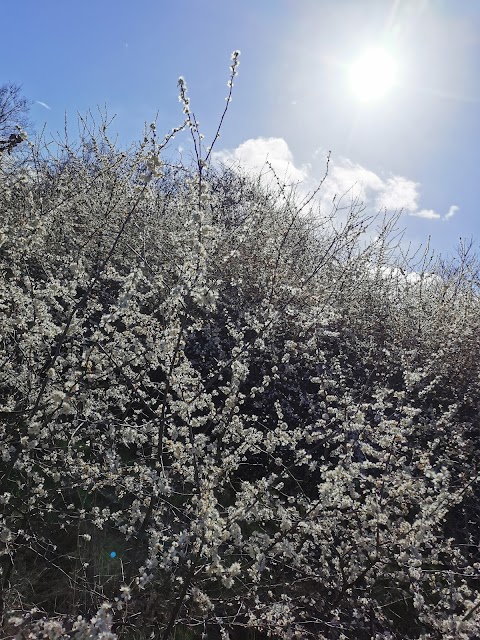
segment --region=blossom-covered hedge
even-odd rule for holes
[[[360,204],[353,202],[348,219],[339,216],[339,202],[330,214],[300,205],[294,191],[266,185],[234,168],[213,166],[190,108],[183,79],[179,93],[197,154],[189,167],[162,158],[171,134],[160,143],[153,123],[140,145],[121,151],[108,139],[105,121],[97,128],[87,119],[77,145],[59,144],[57,154],[37,145],[21,157],[0,157],[0,438],[2,611],[5,637],[90,638],[166,638],[180,629],[186,637],[246,637],[250,631],[279,638],[358,639],[474,639],[480,627],[478,528],[480,307],[477,263],[465,245],[456,259],[414,265],[393,246],[394,221],[385,221],[371,234]],[[232,80],[239,57],[233,54]]]

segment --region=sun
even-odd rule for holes
[[[395,83],[397,74],[397,65],[395,60],[391,54],[386,50],[380,47],[376,47],[368,50],[353,63],[350,68],[350,80],[352,89],[357,98],[363,101],[371,101],[379,99],[385,96]]]

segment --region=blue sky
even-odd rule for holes
[[[253,168],[261,165],[266,155],[279,172],[288,165],[292,176],[310,188],[324,175],[327,149],[332,151],[332,165],[325,198],[354,185],[370,209],[404,207],[401,223],[412,242],[425,242],[429,235],[435,248],[445,253],[453,251],[460,237],[476,237],[477,248],[480,241],[479,205],[480,194],[480,4],[477,0],[202,0],[3,0],[1,9],[0,80],[22,83],[24,94],[34,102],[30,115],[39,131],[45,122],[47,132],[62,131],[65,111],[73,128],[76,113],[105,104],[115,117],[115,130],[124,143],[140,138],[144,121],[150,122],[158,111],[159,134],[183,121],[177,86],[178,76],[185,76],[193,109],[207,140],[214,132],[225,103],[230,53],[236,48],[243,52],[229,113],[216,148],[223,160],[238,159]],[[362,101],[352,91],[350,69],[355,60],[373,46],[389,51],[398,68],[396,83],[380,100]],[[189,155],[188,139],[175,142]]]

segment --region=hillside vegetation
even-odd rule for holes
[[[153,123],[142,142],[125,152],[109,140],[107,122],[85,119],[78,142],[28,148],[0,158],[0,537],[3,638],[201,638],[429,639],[474,639],[480,627],[479,561],[480,341],[479,265],[465,243],[453,259],[403,256],[396,235],[397,218],[368,218],[360,203],[352,203],[348,216],[300,202],[294,191],[274,181],[270,187],[235,168],[215,166],[204,148],[181,80],[180,95],[197,154],[189,167],[163,158],[170,136],[160,142]]]

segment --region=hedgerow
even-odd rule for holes
[[[249,632],[280,638],[474,639],[480,627],[478,528],[480,312],[477,261],[466,245],[451,262],[424,256],[420,264],[402,253],[395,234],[397,218],[371,217],[354,201],[345,220],[338,202],[327,216],[312,200],[302,205],[292,189],[213,162],[213,144],[206,149],[181,78],[178,88],[186,122],[159,142],[154,122],[140,143],[125,151],[109,140],[107,119],[83,118],[77,143],[34,144],[21,155],[0,158],[1,469],[1,528],[2,608],[4,637],[96,638],[243,637]],[[190,166],[167,158],[168,143],[183,127],[191,132],[195,153]],[[239,60],[233,53],[227,108]]]

